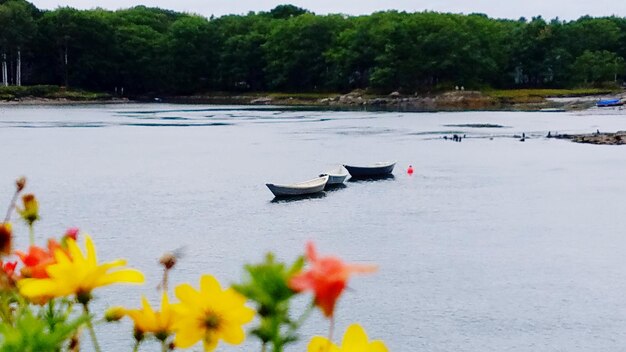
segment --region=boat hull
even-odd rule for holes
[[[286,185],[266,184],[266,185],[274,195],[276,197],[294,197],[306,195],[315,194],[323,191],[329,178],[328,176],[324,176],[317,179],[296,184]]]
[[[341,175],[335,175],[329,174],[329,179],[327,183],[327,185],[332,185],[343,184],[345,181],[348,175],[349,174]]]
[[[321,177],[328,176],[329,178],[327,184],[327,186],[337,185],[342,184],[344,183],[349,174],[343,167],[339,166],[339,167],[325,173],[318,175]]]
[[[376,165],[368,166],[359,166],[343,165],[348,171],[353,178],[370,178],[383,177],[391,174],[395,166],[395,163],[389,163],[385,164]]]

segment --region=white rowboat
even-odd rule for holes
[[[329,175],[325,175],[314,179],[298,183],[282,185],[272,184],[265,184],[276,197],[280,197],[299,196],[311,194],[318,193],[323,191],[325,186],[329,179]]]
[[[329,181],[328,179],[327,185],[335,185],[344,183],[344,182],[349,174],[345,168],[341,166],[338,166],[338,167],[325,173],[320,175],[320,177],[327,175],[329,176]]]

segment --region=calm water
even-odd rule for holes
[[[39,241],[75,225],[93,235],[102,260],[124,257],[148,275],[143,287],[113,287],[99,291],[97,304],[138,306],[140,293],[155,299],[160,270],[155,263],[163,251],[183,247],[185,256],[172,275],[175,283],[189,281],[196,285],[200,273],[214,273],[224,284],[240,279],[243,263],[261,260],[264,251],[274,250],[280,258],[291,260],[301,253],[307,240],[314,240],[322,253],[333,253],[353,262],[376,263],[381,267],[376,275],[355,277],[339,303],[337,329],[341,335],[349,323],[360,322],[372,337],[383,339],[392,351],[626,351],[626,147],[596,146],[542,138],[548,131],[565,133],[626,130],[626,112],[566,114],[491,112],[437,113],[328,112],[246,108],[230,106],[119,105],[68,107],[0,107],[0,197],[7,203],[17,175],[29,176],[29,190],[37,193],[42,203]],[[291,202],[274,202],[265,184],[306,180],[339,163],[366,163],[385,160],[398,160],[394,179],[376,182],[347,183],[347,187],[317,198]],[[131,336],[127,325],[110,325],[98,328],[107,350],[130,350]],[[318,314],[305,325],[305,335],[326,334],[328,325]],[[258,346],[250,342],[238,348],[220,348],[224,351],[256,351]],[[462,144],[443,140],[441,135],[466,134]],[[503,128],[474,128],[455,125],[496,124]],[[530,137],[524,144],[512,136],[523,133]],[[416,173],[409,177],[404,171],[412,163]],[[305,341],[288,351],[304,351]],[[145,345],[143,351],[156,350],[156,345]]]

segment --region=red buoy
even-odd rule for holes
[[[410,176],[411,175],[414,173],[414,169],[413,169],[412,165],[409,165],[408,170],[407,168],[407,172]]]

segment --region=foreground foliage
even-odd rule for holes
[[[5,218],[0,224],[0,289],[0,351],[80,351],[82,330],[87,330],[93,349],[101,351],[94,324],[118,321],[127,317],[133,321],[133,331],[128,336],[134,340],[134,352],[143,344],[159,344],[162,351],[191,348],[201,343],[204,351],[214,351],[221,343],[236,345],[243,343],[246,338],[246,327],[256,318],[257,326],[252,328],[250,335],[261,340],[262,351],[284,352],[285,346],[299,339],[298,331],[314,308],[318,308],[330,322],[329,338],[318,336],[311,338],[308,352],[387,352],[387,347],[380,341],[370,342],[363,328],[356,324],[351,325],[345,334],[340,348],[332,342],[335,305],[344,291],[351,274],[370,272],[376,267],[347,264],[337,257],[319,255],[312,243],[307,244],[306,259],[303,255],[290,265],[277,261],[273,254],[268,254],[262,263],[245,265],[246,275],[243,282],[224,288],[213,275],[203,274],[197,287],[183,282],[169,291],[167,278],[179,259],[176,254],[166,253],[159,261],[163,268],[163,279],[159,285],[161,304],[155,309],[144,295],[141,299],[140,308],[113,306],[103,313],[90,310],[90,303],[97,298],[96,291],[105,286],[121,284],[142,284],[145,276],[140,271],[127,267],[124,259],[99,264],[95,243],[91,237],[75,228],[69,228],[59,240],[49,239],[45,247],[36,246],[34,225],[40,219],[38,199],[32,194],[22,194],[27,182],[22,177],[16,181],[16,187]],[[13,249],[13,229],[11,218],[16,212],[29,228],[30,245],[27,252]],[[307,289],[313,292],[311,305],[294,320],[290,301]],[[84,238],[84,247],[79,245],[79,236]],[[174,293],[176,301],[170,302],[170,292]],[[16,256],[20,261],[3,261]]]

